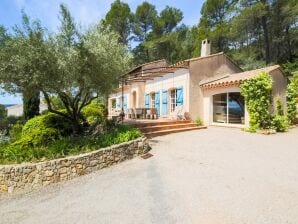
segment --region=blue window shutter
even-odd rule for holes
[[[183,87],[181,86],[182,87],[178,87],[176,91],[176,100],[177,106],[179,106],[183,105]]]
[[[116,108],[119,109],[120,109],[120,98],[116,98]]]
[[[149,94],[146,94],[145,97],[145,107],[148,108],[149,108]]]
[[[123,106],[125,112],[127,109],[127,95],[124,95],[124,99]]]
[[[162,93],[162,115],[165,116],[167,115],[168,105],[167,107],[168,96],[168,92],[167,90],[163,90]]]
[[[155,93],[155,103],[157,110],[158,116],[160,113],[160,91],[159,91]]]

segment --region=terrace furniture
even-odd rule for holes
[[[169,118],[173,120],[182,120],[183,118],[183,106],[176,106],[174,111],[170,114]]]
[[[146,112],[146,118],[149,119],[157,119],[158,118],[157,109],[155,108],[150,108],[152,109],[147,109]]]

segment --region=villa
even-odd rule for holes
[[[137,117],[146,118],[155,108],[156,117],[168,119],[175,117],[185,117],[192,119],[200,118],[206,126],[213,125],[217,125],[239,127],[247,127],[249,123],[249,117],[245,105],[244,99],[240,92],[240,84],[245,80],[256,76],[263,71],[269,73],[273,79],[273,97],[280,96],[285,106],[286,98],[286,93],[287,79],[279,65],[276,65],[254,70],[244,71],[224,53],[210,54],[211,50],[211,45],[209,40],[202,40],[201,56],[196,58],[181,61],[175,64],[170,65],[166,60],[161,60],[152,62],[138,66],[122,76],[122,83],[114,93],[109,96],[108,105],[109,115],[115,116],[123,110],[128,118]]]

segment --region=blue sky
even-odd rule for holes
[[[16,24],[20,24],[21,20],[21,9],[24,9],[27,14],[33,19],[37,18],[41,20],[42,24],[52,31],[56,30],[59,24],[58,16],[60,3],[65,3],[69,8],[75,20],[85,28],[95,23],[105,16],[110,7],[111,3],[115,0],[0,0],[0,24],[4,25],[6,28],[10,28]],[[151,4],[155,5],[158,11],[160,11],[167,5],[178,8],[183,11],[184,15],[183,23],[187,25],[194,25],[198,23],[200,15],[200,11],[204,0],[148,0]],[[0,92],[0,104],[17,103],[21,103],[21,98],[19,97],[6,95],[2,96]],[[135,11],[136,7],[144,1],[141,0],[123,0],[130,5],[132,11]]]

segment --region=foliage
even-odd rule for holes
[[[25,147],[45,145],[52,141],[68,135],[71,133],[71,124],[66,119],[61,116],[52,113],[48,113],[48,114],[37,116],[27,121],[22,129],[21,138],[14,142],[13,145],[17,145],[21,147]]]
[[[65,137],[55,141],[49,143],[45,146],[23,147],[17,144],[10,145],[4,144],[0,145],[0,164],[11,163],[34,162],[46,159],[50,159],[61,158],[70,155],[74,155],[86,152],[92,151],[115,144],[117,144],[135,139],[141,136],[141,134],[139,130],[132,128],[128,126],[119,125],[108,132],[104,133],[94,136],[77,136]]]
[[[284,116],[284,112],[283,105],[282,101],[280,97],[277,97],[276,102],[276,114],[280,116]]]
[[[287,61],[287,62],[283,64],[283,69],[287,75],[292,76],[290,75],[295,75],[297,73],[298,75],[298,57],[296,57],[291,61]]]
[[[14,142],[20,139],[21,139],[22,135],[22,130],[24,125],[23,124],[21,121],[19,121],[17,122],[11,126],[9,130],[9,134],[11,139],[11,142]]]
[[[290,124],[294,124],[298,113],[297,110],[298,89],[298,74],[296,74],[288,85],[287,90],[287,114]]]
[[[22,96],[23,94],[23,109],[24,113],[23,115],[25,120],[28,120],[38,115],[39,115],[40,105],[40,93],[37,89],[37,91],[29,90],[31,91],[24,90]]]
[[[271,102],[271,98],[272,82],[273,84],[272,78],[268,73],[262,72],[256,77],[247,80],[242,83],[240,87],[241,91],[241,95],[244,96],[247,107],[249,114],[250,119],[249,123],[250,125],[249,129],[253,132],[259,129],[269,129],[271,126],[271,116],[269,112],[269,107]]]
[[[24,17],[25,27],[30,35],[24,35],[24,31],[18,29],[13,37],[6,41],[0,51],[0,76],[6,90],[13,92],[21,91],[22,92],[29,90],[40,91],[43,95],[48,107],[48,111],[63,117],[72,123],[73,132],[78,133],[82,132],[81,115],[82,109],[94,99],[109,94],[118,82],[119,77],[129,66],[131,57],[126,47],[118,43],[118,35],[114,32],[105,29],[102,24],[98,24],[90,28],[86,31],[80,32],[69,11],[64,5],[60,5],[60,14],[61,26],[57,35],[46,35],[39,22],[34,21],[31,25],[28,17]],[[53,106],[52,96],[58,97],[67,113],[62,113]]]
[[[101,123],[104,119],[105,108],[103,104],[98,103],[98,102],[95,101],[85,107],[82,111],[82,114],[89,124],[92,125],[96,123]]]
[[[132,20],[132,16],[129,5],[119,0],[115,0],[111,5],[111,7],[106,16],[103,22],[106,27],[110,26],[111,30],[119,34],[119,39],[120,43],[124,44],[128,44],[128,40],[131,30],[132,26],[131,22]]]
[[[134,38],[135,40],[141,42],[147,40],[147,36],[150,30],[151,31],[153,27],[153,26],[156,22],[157,18],[157,12],[154,5],[151,4],[145,1],[142,4],[138,6],[134,15],[133,34],[134,32],[135,37]]]
[[[13,35],[6,33],[6,37],[0,49],[0,83],[4,89],[10,93],[22,93],[23,95],[24,114],[26,119],[33,117],[39,113],[39,90],[38,85],[35,79],[36,76],[40,76],[44,74],[44,72],[48,72],[47,65],[51,62],[48,57],[52,52],[46,52],[45,44],[43,38],[44,34],[44,30],[38,20],[34,21],[31,24],[29,17],[24,13],[22,13],[22,27],[15,26]]]
[[[197,126],[202,126],[203,124],[203,122],[201,118],[199,117],[197,117],[194,122],[195,122]]]
[[[5,119],[7,115],[7,111],[4,105],[0,104],[0,120]]]
[[[273,118],[272,122],[273,126],[276,130],[278,132],[284,132],[288,130],[289,126],[289,122],[287,116],[276,114]]]

